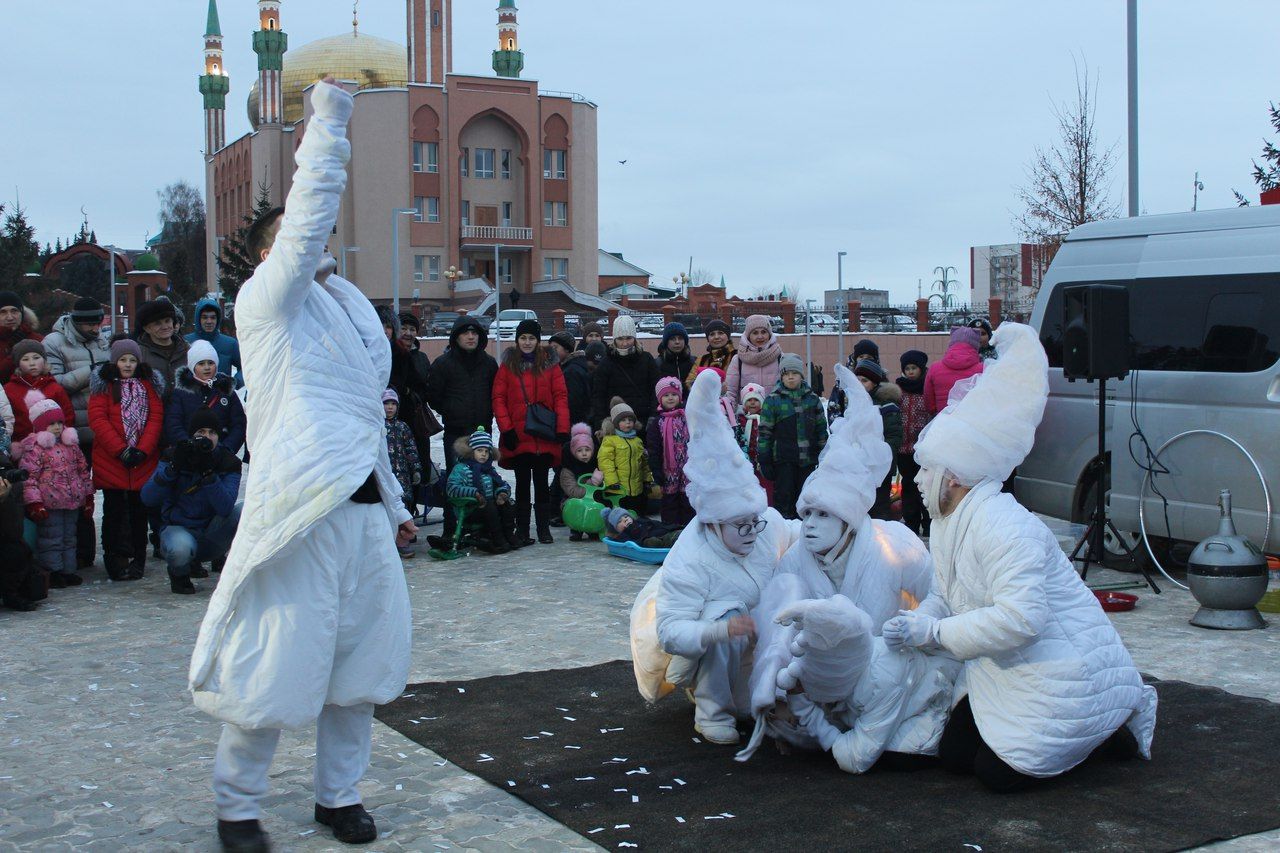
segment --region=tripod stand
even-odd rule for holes
[[[1069,556],[1070,562],[1081,562],[1081,578],[1085,580],[1090,564],[1103,565],[1105,556],[1105,534],[1109,529],[1128,557],[1130,562],[1137,565],[1143,576],[1145,583],[1156,595],[1161,592],[1146,568],[1123,538],[1107,516],[1106,507],[1106,422],[1105,409],[1106,379],[1100,377],[1098,403],[1098,450],[1094,480],[1095,504],[1087,528]],[[1143,583],[1135,581],[1101,585],[1091,588],[1099,590],[1115,590],[1143,587]]]

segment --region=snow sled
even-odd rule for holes
[[[670,551],[670,548],[647,548],[630,541],[621,541],[610,538],[604,538],[603,540],[611,556],[619,557],[642,563],[654,565],[661,565]]]
[[[586,495],[581,498],[573,498],[566,500],[562,508],[561,515],[568,527],[575,532],[599,535],[605,533],[605,523],[599,511],[603,508],[618,508],[622,495],[614,488],[592,485],[590,481],[592,475],[584,474],[578,478],[579,485],[585,489]],[[597,496],[603,494],[603,499]]]

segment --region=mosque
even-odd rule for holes
[[[540,90],[537,81],[519,79],[525,59],[519,47],[515,0],[499,0],[494,77],[457,74],[452,72],[452,0],[406,0],[407,46],[352,30],[290,50],[282,18],[282,0],[257,0],[260,27],[251,36],[259,67],[247,101],[252,131],[227,144],[224,119],[231,81],[224,66],[216,0],[209,0],[203,74],[198,80],[204,103],[209,280],[216,281],[215,258],[223,241],[241,227],[263,185],[274,204],[282,204],[292,183],[293,155],[305,129],[308,86],[330,73],[355,96],[349,132],[353,150],[348,182],[331,247],[352,280],[377,304],[416,304],[420,310],[488,310],[498,284],[504,306],[510,292],[553,295],[560,301],[602,311],[610,304],[599,298],[597,106],[579,94]]]

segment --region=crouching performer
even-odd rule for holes
[[[889,651],[879,636],[881,624],[900,611],[914,608],[928,595],[933,571],[925,545],[903,525],[869,518],[877,489],[889,470],[893,450],[884,442],[879,412],[867,395],[852,395],[844,417],[836,420],[816,471],[806,483],[797,505],[804,535],[783,558],[754,615],[759,634],[751,685],[752,709],[758,723],[750,744],[738,754],[738,761],[749,758],[766,733],[794,747],[830,751],[840,767],[850,773],[863,773],[890,751],[898,767],[923,766],[914,756],[936,755],[960,663],[945,657]],[[838,379],[846,388],[856,380],[846,367],[838,365]]]
[[[777,563],[797,535],[798,523],[788,522],[767,505],[766,497],[720,408],[720,380],[709,371],[696,377],[686,407],[690,436],[686,474],[689,481],[687,493],[696,517],[678,538],[663,565],[642,590],[631,612],[631,639],[638,686],[642,695],[652,702],[677,687],[684,688],[695,704],[695,730],[713,744],[736,744],[740,738],[736,721],[748,715],[748,686],[754,625],[750,614],[776,570]]]
[[[1014,791],[1070,770],[1105,743],[1110,753],[1149,756],[1158,705],[1155,690],[1144,684],[1117,632],[1046,526],[1000,487],[1031,449],[1048,395],[1047,359],[1035,332],[1025,325],[1003,323],[992,340],[1001,354],[961,398],[955,389],[949,405],[926,429],[916,447],[917,479],[933,518],[930,546],[935,568],[933,590],[921,607],[888,620],[882,633],[889,646],[950,655],[964,662],[953,711],[938,748],[943,765],[958,772],[973,774],[994,791]]]
[[[334,275],[324,249],[336,221],[350,150],[345,131],[354,104],[350,94],[321,81],[310,95],[314,111],[296,155],[297,169],[284,210],[265,214],[250,230],[249,245],[259,265],[240,291],[236,309],[246,384],[253,389],[248,405],[248,443],[252,453],[242,520],[199,633],[188,677],[197,708],[225,721],[212,772],[223,849],[245,851],[270,849],[258,820],[280,731],[316,724],[315,820],[332,828],[336,839],[353,844],[375,840],[377,830],[356,789],[369,763],[373,705],[390,701],[404,689],[409,664],[411,624],[406,584],[397,551],[415,533],[388,458],[380,398],[390,372],[390,346],[372,306],[352,284]]]

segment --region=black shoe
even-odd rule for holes
[[[80,586],[83,582],[83,578],[78,574],[74,572],[69,573],[59,573],[62,582],[65,587],[73,587]]]
[[[145,575],[145,558],[139,558],[129,562],[124,580],[137,580],[142,579]]]
[[[450,537],[431,535],[426,536],[428,544],[431,548],[441,551],[451,551],[453,547],[452,540]]]
[[[105,555],[103,561],[105,570],[109,579],[113,581],[122,581],[127,580],[128,570],[128,560],[119,556]]]
[[[77,567],[81,570],[93,567],[95,560],[95,556],[77,556]]]
[[[184,576],[170,575],[171,591],[176,594],[182,594],[186,595],[195,593],[197,589],[189,577]]]
[[[60,572],[49,572],[49,589],[64,589],[67,585],[64,579],[66,577]]]
[[[547,532],[540,532],[538,536],[538,542],[541,544],[554,544],[554,538],[548,530]]]
[[[269,838],[257,820],[230,821],[218,820],[217,832],[224,853],[267,853],[271,849]]]
[[[535,540],[526,535],[519,538],[520,546],[518,547],[526,547],[535,544]],[[519,534],[516,535],[519,537]]]
[[[7,607],[13,610],[23,612],[29,612],[34,611],[39,607],[36,603],[19,596],[7,596],[3,598],[3,604]]]
[[[209,572],[199,563],[193,563],[190,569],[189,576],[194,579],[201,579],[209,577]]]
[[[572,531],[569,536],[569,541],[574,542],[578,542],[583,540],[584,534],[578,531]]]
[[[374,841],[377,837],[376,823],[361,803],[337,808],[328,808],[316,803],[314,815],[315,821],[333,829],[335,839],[348,844],[360,844]]]

